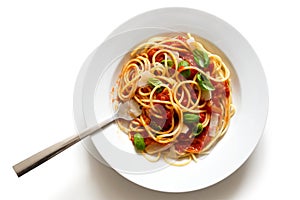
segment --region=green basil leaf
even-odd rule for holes
[[[154,78],[150,78],[148,79],[148,83],[151,87],[155,87],[160,85],[163,83],[158,79]]]
[[[183,60],[179,62],[178,65],[179,67],[182,66],[186,67],[190,65],[189,64],[187,61]]]
[[[154,91],[157,93],[161,93],[163,91],[164,87],[160,87],[156,89],[158,90]]]
[[[162,59],[161,64],[165,65],[166,61],[167,63],[167,65],[168,67],[172,67],[174,64],[172,60],[163,60]]]
[[[186,78],[189,78],[191,74],[190,69],[186,69],[188,70],[184,70],[179,73]],[[178,65],[179,69],[181,66],[186,67],[191,65],[187,62],[187,61],[183,60],[179,62]]]
[[[184,113],[183,119],[184,123],[189,124],[197,122],[199,122],[199,115],[194,114],[190,113]]]
[[[190,73],[191,75],[190,69],[186,69],[188,70],[181,71],[180,74],[186,78],[186,79],[190,77]]]
[[[211,82],[210,81],[205,75],[198,73],[197,76],[197,81],[199,85],[203,90],[207,90],[211,91],[215,90],[215,89]]]
[[[209,66],[210,60],[207,53],[205,51],[197,50],[199,49],[194,49],[193,51],[194,59],[199,66],[205,68]]]
[[[148,80],[148,84],[153,88],[162,84],[162,83],[159,79],[153,78],[149,78]],[[163,91],[164,87],[161,87],[157,88],[156,92],[159,93]]]
[[[139,133],[135,133],[137,134],[134,134],[134,144],[136,148],[136,149],[140,150],[144,150],[146,145],[145,144],[143,136]]]
[[[192,133],[194,136],[198,136],[203,130],[203,124],[199,122],[197,125],[198,126],[195,126],[192,132]]]

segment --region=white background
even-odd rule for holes
[[[211,199],[300,199],[298,180],[300,176],[299,154],[300,150],[299,113],[299,71],[300,39],[299,23],[300,13],[297,1],[262,1],[258,0],[246,1],[218,1],[214,0],[182,1],[177,0],[125,1],[110,0],[106,1],[77,0],[67,1],[62,0],[42,1],[34,0],[20,1],[0,1],[0,160],[0,199],[63,200],[130,199],[134,200],[167,199]],[[20,178],[15,175],[12,165],[75,132],[73,116],[73,90],[77,75],[85,59],[117,26],[136,15],[152,9],[179,6],[194,8],[208,12],[221,18],[236,28],[250,43],[258,55],[264,68],[268,80],[270,102],[268,122],[261,141],[252,155],[244,165],[227,179],[209,188],[189,193],[177,194],[168,194],[145,189],[126,180],[110,169],[100,164],[89,155],[81,144],[76,145]],[[250,128],[256,124],[248,124]]]

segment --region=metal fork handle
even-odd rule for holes
[[[78,142],[82,139],[94,133],[110,123],[116,119],[116,116],[112,116],[104,120],[100,123],[96,125],[86,129],[77,135],[74,135],[63,140],[39,152],[13,166],[13,168],[16,173],[18,177],[20,177],[48,160],[67,149]]]
[[[74,135],[53,145],[35,154],[24,160],[13,166],[13,168],[16,173],[18,177],[20,177],[28,172],[33,169],[50,159],[76,143],[81,140],[79,136],[80,135]]]

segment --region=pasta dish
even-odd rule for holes
[[[220,56],[208,51],[198,39],[187,32],[187,34],[163,35],[154,37],[137,46],[128,56],[122,66],[115,88],[116,95],[115,100],[120,103],[131,100],[135,101],[142,111],[141,115],[130,121],[118,119],[117,123],[121,130],[127,133],[136,150],[144,155],[148,160],[155,161],[162,157],[169,163],[173,165],[186,165],[192,160],[197,161],[198,157],[209,153],[210,151],[225,134],[229,126],[229,122],[235,111],[232,101],[232,93],[230,83],[230,72]]]

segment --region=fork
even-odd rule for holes
[[[78,134],[76,134],[61,141],[35,154],[20,162],[13,166],[13,168],[18,177],[20,177],[53,157],[62,152],[83,139],[95,133],[117,119],[131,120],[139,116],[142,112],[140,109],[138,104],[133,100],[129,100],[124,103],[119,104],[118,108],[115,113],[94,126],[87,128]]]

